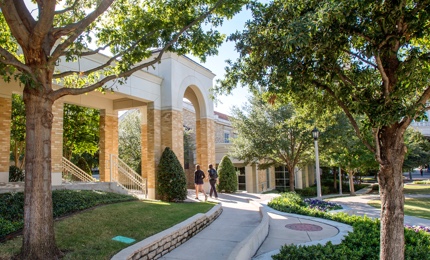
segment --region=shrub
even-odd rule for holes
[[[224,156],[221,161],[218,167],[219,182],[218,186],[218,190],[220,191],[224,191],[228,193],[232,193],[236,191],[237,190],[238,182],[235,168],[228,156]]]
[[[296,189],[295,191],[300,195],[304,197],[313,197],[317,196],[317,187],[315,186],[310,186],[312,187],[308,187],[301,189]],[[321,186],[321,190],[323,196],[324,195],[330,194],[330,188],[326,186]]]
[[[12,182],[19,182],[24,181],[24,171],[18,167],[17,167],[13,165],[9,167],[9,181]]]
[[[186,199],[187,195],[186,179],[184,170],[181,165],[179,161],[173,151],[168,147],[166,147],[160,159],[160,162],[157,169],[158,190],[158,194],[161,200],[168,201],[182,201]]]

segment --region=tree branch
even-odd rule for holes
[[[10,65],[15,67],[20,71],[24,71],[31,75],[33,75],[31,68],[27,66],[20,61],[14,56],[9,52],[0,46],[0,56],[4,58],[5,59],[1,59],[0,62],[6,65]],[[34,80],[36,79],[33,76]]]
[[[55,11],[55,15],[57,15],[65,13],[74,9],[78,2],[78,0],[75,0],[75,1],[71,6],[66,8],[62,10]]]
[[[357,58],[367,64],[375,68],[377,68],[377,65],[363,58],[359,55],[348,50],[343,49],[344,52],[353,56],[356,58]]]
[[[382,64],[382,62],[379,53],[375,54],[376,63],[377,63],[378,70],[380,73],[382,78],[384,89],[384,95],[386,99],[390,99],[389,94],[389,82],[390,82],[388,77]]]
[[[103,69],[109,66],[120,57],[125,53],[135,48],[138,44],[139,43],[146,39],[146,37],[153,35],[156,32],[152,32],[148,35],[145,35],[145,36],[141,38],[128,48],[125,50],[113,56],[107,61],[101,65],[99,66],[83,72],[79,71],[68,71],[53,75],[53,78],[60,78],[71,75],[75,73],[82,73],[86,75]],[[101,50],[103,50],[111,44],[109,42],[108,44],[93,51],[89,51],[84,53],[80,56],[88,56],[96,54]]]
[[[43,1],[37,1],[39,14],[39,19],[36,23],[32,31],[31,43],[27,43],[30,45],[29,48],[34,49],[39,49],[43,44],[46,38],[46,36],[50,31],[52,27],[53,22],[56,3],[56,0],[47,0]],[[49,55],[49,50],[45,50],[46,55]],[[51,43],[53,45],[55,41]]]
[[[25,27],[26,22],[22,21],[21,17],[26,12],[22,10],[17,10],[17,5],[22,6],[23,4],[23,0],[15,0],[17,1],[9,0],[0,1],[0,6],[2,14],[9,25],[14,25],[9,27],[12,33],[20,45],[26,47],[28,43],[29,35],[29,29]],[[21,11],[23,13],[20,15]]]
[[[61,88],[55,91],[51,92],[50,96],[55,100],[63,96],[68,95],[78,95],[86,93],[94,90],[102,86],[106,83],[114,79],[127,77],[131,75],[135,72],[159,62],[164,52],[174,44],[184,32],[202,20],[215,10],[224,0],[219,0],[214,6],[205,13],[201,15],[192,22],[186,26],[181,29],[173,39],[169,42],[160,50],[154,51],[154,53],[158,52],[159,53],[153,60],[134,67],[131,69],[121,73],[117,75],[111,75],[104,78],[98,82],[90,86],[83,88],[78,89],[74,88]]]
[[[60,56],[62,56],[64,51],[69,47],[72,42],[76,40],[88,26],[93,22],[108,9],[114,0],[102,0],[96,9],[85,17],[85,18],[78,22],[61,28],[54,29],[53,34],[56,39],[60,38],[62,36],[69,35],[69,37],[63,42],[57,46],[52,54],[50,60],[50,64],[58,60]]]
[[[315,80],[312,80],[313,84],[322,89],[326,91],[332,96],[345,113],[345,114],[351,123],[358,137],[363,143],[371,152],[375,152],[375,150],[363,137],[356,121],[349,110],[345,103],[342,102],[336,95],[333,90],[326,85],[323,84]]]

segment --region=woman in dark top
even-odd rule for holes
[[[196,170],[194,174],[194,179],[196,194],[196,199],[200,199],[198,197],[199,190],[203,193],[205,197],[205,201],[207,201],[207,196],[203,188],[203,185],[205,176],[204,172],[200,169],[200,165],[197,164],[196,166]]]

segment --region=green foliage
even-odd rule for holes
[[[141,114],[139,110],[130,110],[120,117],[119,128],[118,140],[119,150],[119,157],[128,165],[140,175],[139,166],[141,163],[141,154],[142,156],[141,147]]]
[[[78,211],[99,205],[132,200],[137,199],[132,196],[99,191],[86,191],[82,190],[78,191],[66,190],[56,190],[52,192],[53,204],[53,211],[54,217],[59,217]],[[23,228],[24,200],[24,195],[21,191],[17,193],[10,193],[0,194],[0,239],[8,234]]]
[[[328,219],[353,226],[353,232],[350,232],[339,245],[334,245],[330,242],[323,246],[321,245],[304,246],[288,245],[282,246],[279,254],[272,256],[273,259],[294,259],[298,260],[307,259],[340,259],[344,260],[355,259],[379,259],[379,251],[380,223],[378,219],[372,219],[354,215],[350,216],[345,213],[332,214],[307,208],[301,200],[300,196],[296,194],[280,195],[282,196],[273,199],[268,205],[273,208],[285,212],[294,213]],[[428,254],[428,250],[430,250],[430,234],[423,231],[415,232],[405,228],[405,259],[429,259]]]
[[[315,197],[317,193],[317,187],[315,186],[310,186],[312,187],[308,187],[301,189],[296,189],[295,191],[300,195],[304,197]],[[321,186],[321,191],[323,195],[331,194],[330,193],[330,188],[326,186]]]
[[[218,177],[219,183],[217,187],[217,188],[220,192],[223,191],[227,193],[234,193],[237,189],[238,183],[238,179],[235,168],[228,156],[224,156],[221,160],[217,170],[218,170]]]
[[[24,103],[21,96],[13,93],[12,98],[12,104],[11,123],[10,144],[11,158],[14,162],[17,167],[21,169],[23,168],[23,164],[25,161],[25,137],[26,133],[25,129],[26,125],[25,112],[25,108]]]
[[[426,164],[430,161],[430,144],[428,140],[418,131],[408,128],[405,133],[405,143],[407,147],[407,151],[403,165],[404,171],[412,171],[413,169]]]
[[[9,167],[9,182],[20,182],[24,181],[24,171],[18,167],[17,167],[13,165]]]
[[[162,200],[169,201],[181,201],[185,200],[187,196],[186,179],[184,171],[179,161],[173,151],[168,147],[166,147],[161,157],[157,170],[157,191],[159,196]]]
[[[235,106],[232,110],[232,115],[230,118],[233,128],[237,131],[237,136],[232,139],[232,148],[228,154],[232,157],[237,158],[247,164],[258,161],[260,170],[273,166],[285,165],[288,170],[290,179],[294,179],[294,174],[296,166],[305,164],[311,160],[311,153],[309,151],[312,147],[313,142],[309,131],[312,127],[313,122],[309,116],[308,111],[304,111],[295,107],[293,103],[283,104],[276,103],[270,104],[261,97],[261,93],[256,93],[253,97],[249,98],[249,102],[240,109]],[[294,185],[289,189],[294,190]]]
[[[63,140],[63,156],[70,160],[86,172],[90,173],[91,168],[98,166],[99,134],[99,128],[100,114],[99,110],[68,104],[64,104]]]

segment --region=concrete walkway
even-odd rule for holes
[[[242,193],[234,194],[219,194],[219,200],[208,200],[213,201],[218,201],[222,204],[223,210],[222,214],[211,224],[202,231],[177,248],[160,258],[169,260],[174,259],[199,260],[203,259],[208,260],[215,260],[228,259],[238,244],[249,236],[252,232],[260,223],[262,218],[258,205],[247,203],[251,199],[259,199],[257,195]],[[189,192],[188,200],[197,201],[193,199],[195,193]],[[202,199],[203,197],[200,193]]]
[[[229,259],[246,260],[253,259],[257,260],[272,259],[271,255],[278,253],[281,246],[285,244],[307,245],[319,243],[325,244],[328,240],[335,244],[339,243],[346,234],[353,229],[350,226],[335,222],[316,218],[280,212],[270,208],[265,204],[277,194],[260,194],[237,193],[233,194],[219,194],[219,200],[208,199],[211,201],[217,201],[222,204],[223,212],[216,220],[201,232],[177,248],[165,255],[161,259],[169,260],[178,259],[199,259],[220,260]],[[256,228],[261,230],[264,222],[264,214],[268,220],[267,230],[264,238],[259,241],[255,232]],[[189,190],[188,201],[195,201],[193,192]],[[254,251],[249,253],[249,257],[237,251]]]

